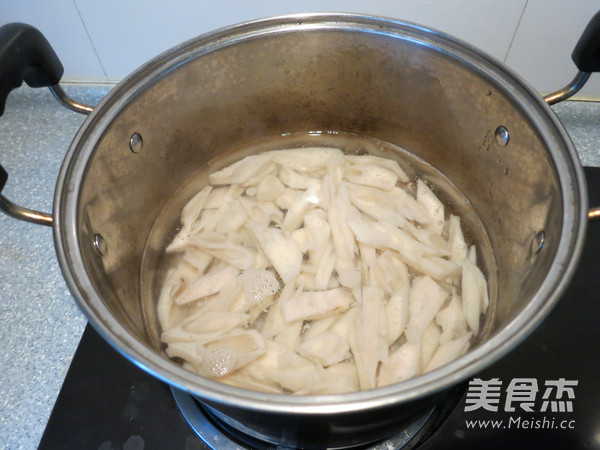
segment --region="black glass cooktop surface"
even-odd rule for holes
[[[410,442],[407,447],[423,449],[551,449],[600,448],[600,268],[600,222],[589,224],[584,252],[575,277],[555,308],[536,330],[508,355],[465,383],[459,402],[416,442]],[[206,449],[210,448],[193,430],[179,411],[169,386],[149,375],[115,351],[88,325],[84,333],[55,405],[40,444],[39,449],[87,449],[110,450],[173,449]],[[591,205],[600,205],[600,168],[586,168]]]

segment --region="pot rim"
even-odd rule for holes
[[[57,181],[54,202],[54,238],[58,259],[66,282],[79,306],[97,331],[119,352],[135,364],[159,379],[200,398],[227,405],[263,411],[299,414],[327,414],[357,411],[415,400],[438,392],[472,376],[503,356],[523,340],[554,307],[575,271],[583,246],[587,221],[587,194],[584,175],[577,153],[566,131],[551,109],[534,90],[503,64],[467,43],[435,30],[407,22],[380,17],[345,13],[315,13],[286,15],[246,22],[219,29],[187,41],[159,55],[136,70],[116,86],[101,102],[80,128],[69,147]],[[125,105],[151,84],[186,62],[202,54],[246,39],[279,32],[290,32],[310,29],[350,29],[354,31],[386,34],[434,48],[473,67],[485,71],[539,128],[540,136],[545,139],[559,179],[564,210],[561,234],[555,257],[540,287],[527,304],[507,326],[460,358],[434,371],[400,383],[371,390],[345,394],[314,396],[294,396],[251,391],[233,387],[192,374],[144,345],[113,318],[84,269],[84,262],[79,244],[77,226],[79,187],[85,175],[87,164],[103,131]]]

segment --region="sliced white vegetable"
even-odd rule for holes
[[[290,188],[295,189],[305,190],[311,188],[316,189],[320,186],[321,182],[317,179],[306,175],[300,174],[293,170],[287,167],[281,165],[278,175],[281,182],[285,185]]]
[[[406,225],[407,220],[406,216],[396,210],[397,205],[390,204],[390,194],[386,192],[372,188],[354,186],[346,185],[351,203],[355,206],[362,212],[375,220],[384,221],[396,226],[402,227]]]
[[[353,183],[368,186],[386,191],[391,190],[396,184],[398,180],[398,176],[393,172],[381,166],[370,164],[351,165],[344,169],[344,178]]]
[[[423,333],[423,337],[421,345],[421,355],[420,370],[422,371],[427,365],[440,344],[440,340],[441,332],[440,328],[436,325],[435,321],[431,321]]]
[[[329,198],[332,199],[336,196],[340,189],[342,183],[343,177],[343,164],[338,160],[332,160],[327,166],[327,171],[323,181],[323,185],[329,193]],[[333,200],[332,205],[334,205],[337,203]]]
[[[282,230],[275,228],[266,228],[254,223],[250,223],[249,227],[259,243],[263,251],[285,284],[292,281],[300,271],[301,268],[303,255],[295,240],[285,234]]]
[[[209,182],[213,185],[238,184],[243,184],[252,177],[258,174],[265,175],[265,168],[271,164],[271,156],[267,153],[256,155],[251,155],[209,175]]]
[[[245,246],[233,244],[229,241],[225,235],[214,232],[209,232],[194,236],[190,240],[191,244],[200,248],[205,252],[240,269],[245,270],[253,266],[255,258],[255,252]]]
[[[193,342],[199,345],[201,345],[217,337],[223,333],[207,333],[203,334],[192,332],[178,325],[166,331],[161,334],[161,341],[167,344]]]
[[[281,388],[275,383],[267,381],[263,382],[255,380],[247,371],[248,365],[239,369],[233,373],[219,378],[219,382],[236,387],[253,391],[257,391],[272,394],[281,394]]]
[[[239,282],[239,278],[229,283],[215,296],[215,300],[211,297],[199,303],[195,303],[201,307],[208,302],[212,302],[216,303],[213,307],[206,310],[215,310],[245,313],[253,302],[247,299],[244,291],[243,284]]]
[[[275,175],[269,174],[264,177],[257,186],[257,191],[256,196],[259,201],[264,202],[272,202],[276,200],[284,191],[285,187],[281,181]]]
[[[406,337],[409,342],[420,342],[423,337],[424,331],[434,318],[440,308],[448,297],[448,293],[441,288],[433,279],[427,276],[423,276],[415,279],[412,284],[409,294],[409,319],[405,333]]]
[[[165,277],[157,308],[167,355],[182,359],[184,368],[245,389],[308,395],[335,394],[396,383],[444,364],[466,352],[489,302],[486,281],[476,262],[476,248],[466,244],[459,217],[451,214],[446,222],[444,206],[422,179],[399,187],[410,180],[396,161],[369,155],[346,156],[337,148],[301,148],[293,150],[278,150],[248,157],[208,176],[212,184],[192,198],[182,212],[181,229],[167,250],[178,269]]]
[[[183,226],[190,230],[191,230],[193,224],[199,217],[205,207],[205,205],[213,189],[212,186],[206,186],[191,199],[185,206],[182,211],[181,216],[181,221]]]
[[[477,267],[467,260],[463,262],[462,271],[462,303],[464,315],[469,326],[476,336],[479,330],[480,317],[485,311],[489,303],[487,289],[487,284],[483,275]]]
[[[282,224],[284,216],[280,209],[276,207],[273,203],[265,202],[258,202],[252,199],[246,198],[240,198],[240,202],[250,220],[263,226],[263,227],[267,227],[274,223],[280,226]]]
[[[278,368],[277,359],[283,348],[272,341],[265,340],[265,352],[254,360],[230,374],[219,378],[219,381],[237,387],[271,393],[282,393],[281,386],[277,383],[264,376],[264,373],[270,370],[275,370]]]
[[[357,318],[356,327],[356,331],[350,335],[350,345],[357,369],[361,389],[371,389],[376,387],[376,382],[377,368],[382,355],[382,341],[385,340],[385,348],[387,353],[387,338],[380,335],[380,321],[381,317],[380,310],[382,306],[383,293],[381,289],[370,287],[366,287],[363,291],[362,308]]]
[[[255,330],[234,330],[228,334],[221,336],[197,349],[201,359],[200,364],[195,364],[200,375],[210,377],[220,377],[233,372],[239,368],[244,366],[264,353],[265,349],[265,344],[263,336]]]
[[[363,243],[359,243],[359,253],[361,262],[363,264],[371,269],[375,269],[377,262],[377,249],[374,247]],[[380,280],[384,284],[378,284],[375,280],[371,280],[369,284],[373,284],[373,282],[379,286],[383,288],[385,283],[385,278]]]
[[[436,323],[442,327],[442,333],[440,337],[440,344],[456,338],[462,336],[467,333],[467,322],[464,315],[460,296],[454,291],[451,299],[449,303],[436,314]]]
[[[377,248],[390,248],[399,251],[403,256],[410,257],[411,260],[416,260],[418,255],[438,254],[437,250],[424,245],[412,238],[405,232],[390,224],[383,222],[378,222],[367,220],[360,218],[354,217],[348,220],[348,225],[358,241]]]
[[[165,350],[167,354],[170,358],[180,358],[191,363],[194,368],[199,367],[203,359],[199,350],[201,349],[201,344],[194,342],[174,342],[168,344]]]
[[[298,172],[312,172],[321,169],[325,169],[332,160],[341,160],[344,156],[342,151],[336,148],[314,147],[267,152],[273,159],[273,161],[282,166],[290,168]]]
[[[255,298],[251,299],[246,295],[244,295],[245,300],[247,301],[250,306],[246,311],[249,316],[248,326],[253,329],[259,329],[264,321],[264,317],[265,311],[267,311],[274,302],[277,296],[273,295],[269,295],[259,300]]]
[[[307,322],[305,322],[303,329],[302,337],[302,341],[304,342],[316,336],[329,330],[334,323],[338,320],[343,313],[341,314]]]
[[[351,371],[334,365],[332,371],[322,369],[317,365],[274,343],[267,341],[267,349],[266,353],[238,371],[256,381],[258,390],[263,390],[260,386],[266,386],[265,392],[271,392],[276,385],[280,393],[282,389],[298,395],[317,395],[331,393],[341,393],[356,390],[355,381]],[[272,380],[280,380],[280,383]],[[235,380],[232,384],[239,381]]]
[[[345,287],[353,289],[360,287],[362,278],[360,270],[356,266],[353,259],[340,258],[338,253],[336,258],[335,266],[334,266],[337,273],[340,284]]]
[[[222,335],[237,327],[247,324],[249,316],[247,314],[230,312],[220,312],[214,311],[212,312],[208,312],[187,325],[186,325],[185,329],[191,332],[201,334],[213,333],[216,335]]]
[[[350,261],[354,259],[355,251],[355,243],[354,236],[350,228],[347,220],[354,216],[350,211],[350,204],[346,190],[342,187],[332,200],[332,204],[328,210],[328,219],[331,230],[335,252],[339,258]]]
[[[287,323],[287,326],[278,334],[274,337],[274,341],[284,346],[293,351],[296,351],[301,341],[301,335],[303,324],[301,320],[299,320],[291,323]]]
[[[276,206],[284,210],[288,209],[296,199],[305,192],[301,190],[296,190],[287,188],[276,198],[275,202]]]
[[[311,291],[292,296],[283,306],[283,312],[286,322],[292,322],[298,320],[309,320],[322,318],[334,314],[345,311],[349,308],[352,302],[352,297],[345,288],[336,288],[324,291]]]
[[[239,312],[243,313],[245,311],[235,310],[231,305],[237,300],[236,296],[238,292],[239,286],[235,285],[236,289],[232,289],[228,287],[224,289],[218,294],[206,298],[199,302],[181,307],[179,308],[185,308],[187,312],[186,316],[178,322],[177,326],[185,327],[190,323],[202,317],[209,312]],[[222,294],[232,292],[232,298],[225,302],[221,301]]]
[[[183,246],[187,244],[189,238],[193,231],[195,223],[201,215],[208,197],[212,190],[212,186],[207,186],[196,194],[184,207],[180,218],[182,225],[181,229],[166,249],[166,253],[180,250]]]
[[[324,211],[319,209],[317,210],[314,209],[305,214],[303,219],[305,229],[309,235],[308,239],[310,239],[312,244],[309,248],[309,260],[313,265],[317,265],[323,253],[326,251],[327,245],[331,238],[331,228],[327,220],[327,216]]]
[[[408,182],[409,178],[404,171],[400,166],[396,160],[389,159],[376,156],[372,155],[347,155],[346,159],[353,164],[368,164],[377,165],[389,170],[396,174],[398,180],[404,183]]]
[[[294,393],[310,387],[312,379],[308,378],[316,372],[323,371],[318,365],[312,362],[292,351],[282,351],[278,356],[278,367],[270,370],[264,374],[265,378],[276,382],[284,389],[290,392]]]
[[[395,207],[395,210],[409,220],[412,220],[421,224],[430,224],[432,219],[429,216],[427,211],[424,206],[419,203],[416,199],[402,188],[394,187],[389,193]]]
[[[249,177],[243,182],[241,184],[246,187],[256,187],[264,177],[269,174],[273,174],[277,173],[278,166],[273,162],[269,162],[271,163],[266,164],[263,170],[256,172],[253,176]]]
[[[268,339],[272,338],[283,331],[286,328],[287,324],[284,317],[282,307],[289,299],[295,291],[295,286],[291,282],[283,286],[282,291],[277,302],[274,303],[269,310],[266,317],[261,331],[264,336]]]
[[[317,270],[314,279],[315,290],[326,290],[329,286],[336,261],[336,256],[331,243],[329,241],[325,247],[325,251],[320,256],[320,258],[317,262]]]
[[[335,332],[326,331],[305,341],[297,347],[298,353],[310,360],[312,360],[325,367],[329,366],[347,359],[350,355],[349,350],[349,346],[344,339]]]
[[[238,278],[244,287],[244,291],[247,297],[255,302],[259,302],[266,297],[277,293],[280,288],[279,282],[273,273],[268,270],[263,270],[251,269],[242,273]]]
[[[198,221],[194,225],[194,233],[189,233],[188,238],[191,238],[193,235],[204,232],[211,232],[215,231],[216,224],[224,211],[224,209],[217,209],[214,208],[210,209],[204,209]]]
[[[408,282],[405,292],[393,294],[385,305],[388,323],[388,344],[391,345],[401,336],[405,329],[408,319],[409,300],[408,295]]]
[[[399,227],[405,230],[420,243],[428,247],[432,253],[435,251],[435,255],[438,256],[448,257],[451,253],[448,249],[448,243],[437,231],[433,231],[430,229],[420,228],[407,221],[406,221]]]
[[[283,221],[281,225],[281,229],[290,232],[299,228],[303,223],[305,213],[310,209],[319,203],[318,195],[315,189],[311,188],[298,197],[290,204]]]
[[[257,358],[245,366],[239,371],[246,374],[258,382],[270,386],[276,387],[281,392],[281,386],[266,377],[265,374],[271,371],[279,369],[280,365],[279,359],[282,354],[291,352],[286,347],[269,339],[265,339],[265,352]]]
[[[180,305],[196,301],[203,298],[221,291],[225,285],[235,278],[239,274],[239,270],[235,267],[229,265],[217,271],[203,276],[191,283],[175,298],[175,302]]]
[[[186,263],[192,266],[196,269],[198,274],[203,274],[213,260],[213,256],[194,246],[189,245],[185,247],[185,252],[182,259],[182,264]]]
[[[391,353],[386,363],[381,365],[377,386],[381,387],[411,378],[418,374],[420,363],[420,344],[413,342],[407,342]]]
[[[196,270],[188,264],[181,263],[177,266],[167,272],[157,304],[157,315],[163,330],[168,330],[174,326],[185,317],[186,311],[180,306],[175,303],[174,299],[185,286],[188,281],[198,274]]]
[[[419,179],[417,181],[417,202],[423,206],[427,212],[431,221],[429,226],[439,234],[441,234],[444,226],[444,207],[440,200],[436,196],[428,185],[423,180]]]
[[[397,252],[385,250],[376,259],[372,267],[375,283],[391,295],[398,294],[407,295],[409,286],[409,275],[407,266],[401,259]]]
[[[222,233],[227,233],[238,230],[241,227],[247,222],[248,216],[240,201],[236,199],[230,202],[225,206],[223,211],[215,225],[215,229]]]
[[[298,245],[302,253],[306,253],[314,248],[314,242],[312,236],[307,228],[303,227],[296,230],[290,233],[290,237],[294,239]]]
[[[347,223],[358,241],[379,248],[390,248],[398,251],[406,264],[419,271],[436,279],[443,280],[458,273],[461,267],[457,264],[435,255],[438,251],[416,241],[405,232],[389,224],[382,222],[372,222],[357,218],[352,218]]]
[[[450,258],[452,261],[460,263],[467,258],[468,247],[464,239],[459,216],[451,215],[449,219],[448,240],[448,244],[451,254]]]
[[[304,289],[308,291],[316,291],[315,275],[314,271],[308,271],[302,270],[302,272],[296,276],[294,282],[298,284],[299,286],[303,286]],[[302,268],[306,270],[306,267]]]
[[[469,347],[469,343],[472,333],[470,332],[459,338],[447,342],[439,346],[424,371],[428,372],[436,369],[452,361],[465,354]]]
[[[330,330],[336,333],[342,337],[349,344],[351,334],[354,333],[357,316],[360,312],[360,308],[358,305],[339,315],[335,317],[338,319],[335,322],[331,327]]]
[[[359,390],[358,373],[357,375],[356,367],[352,362],[342,362],[330,366],[326,368],[326,371],[336,379],[339,385],[335,390],[339,393],[354,392]],[[327,392],[322,392],[322,394],[327,394]]]
[[[461,271],[461,266],[444,258],[433,255],[426,255],[420,258],[416,258],[412,259],[403,254],[407,263],[413,267],[418,269],[423,273],[439,281],[442,281],[459,276]]]
[[[204,208],[209,209],[217,209],[237,198],[244,192],[245,188],[237,184],[219,187],[213,189],[208,196],[204,205]]]

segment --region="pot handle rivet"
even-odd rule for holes
[[[509,133],[507,129],[503,126],[499,126],[495,131],[495,134],[494,132],[496,142],[499,146],[504,147],[508,144],[509,140]]]
[[[97,254],[101,256],[105,256],[108,250],[107,245],[105,240],[101,234],[95,234],[93,237],[93,247]]]
[[[143,139],[141,135],[137,132],[134,132],[129,141],[129,145],[130,149],[133,153],[138,153],[142,150],[143,146]]]

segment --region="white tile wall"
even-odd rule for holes
[[[363,0],[310,0],[299,2],[268,0],[256,0],[251,2],[242,0],[223,0],[216,2],[185,0],[174,0],[167,2],[160,0],[134,0],[123,2],[119,0],[89,1],[77,0],[78,7],[110,80],[120,79],[150,58],[182,41],[214,29],[242,21],[282,14],[316,11],[333,11],[356,12],[387,16],[418,22],[459,36],[469,41],[476,41],[489,52],[503,59],[521,14],[525,0],[507,0],[504,5],[505,15],[504,23],[484,24],[479,19],[492,9],[497,0],[463,0],[459,2],[444,2],[437,0],[406,0],[402,1],[374,0],[367,2]],[[458,13],[458,5],[463,12]]]
[[[92,81],[105,81],[106,77],[79,15],[72,0],[0,0],[0,24],[15,22],[24,22],[36,27],[41,31],[50,43],[59,57],[65,69],[64,80]]]
[[[242,21],[281,14],[317,11],[352,12],[385,16],[416,22],[454,35],[480,48],[506,63],[542,93],[560,88],[574,76],[575,69],[570,57],[570,52],[588,20],[600,7],[600,0],[373,0],[307,0],[300,2],[277,0],[223,0],[216,2],[193,0],[48,0],[0,0],[0,24],[16,20],[30,23],[44,32],[63,61],[66,81],[91,81],[112,82],[117,81],[157,54],[185,40],[214,29]],[[600,99],[600,74],[592,78],[579,97]]]

